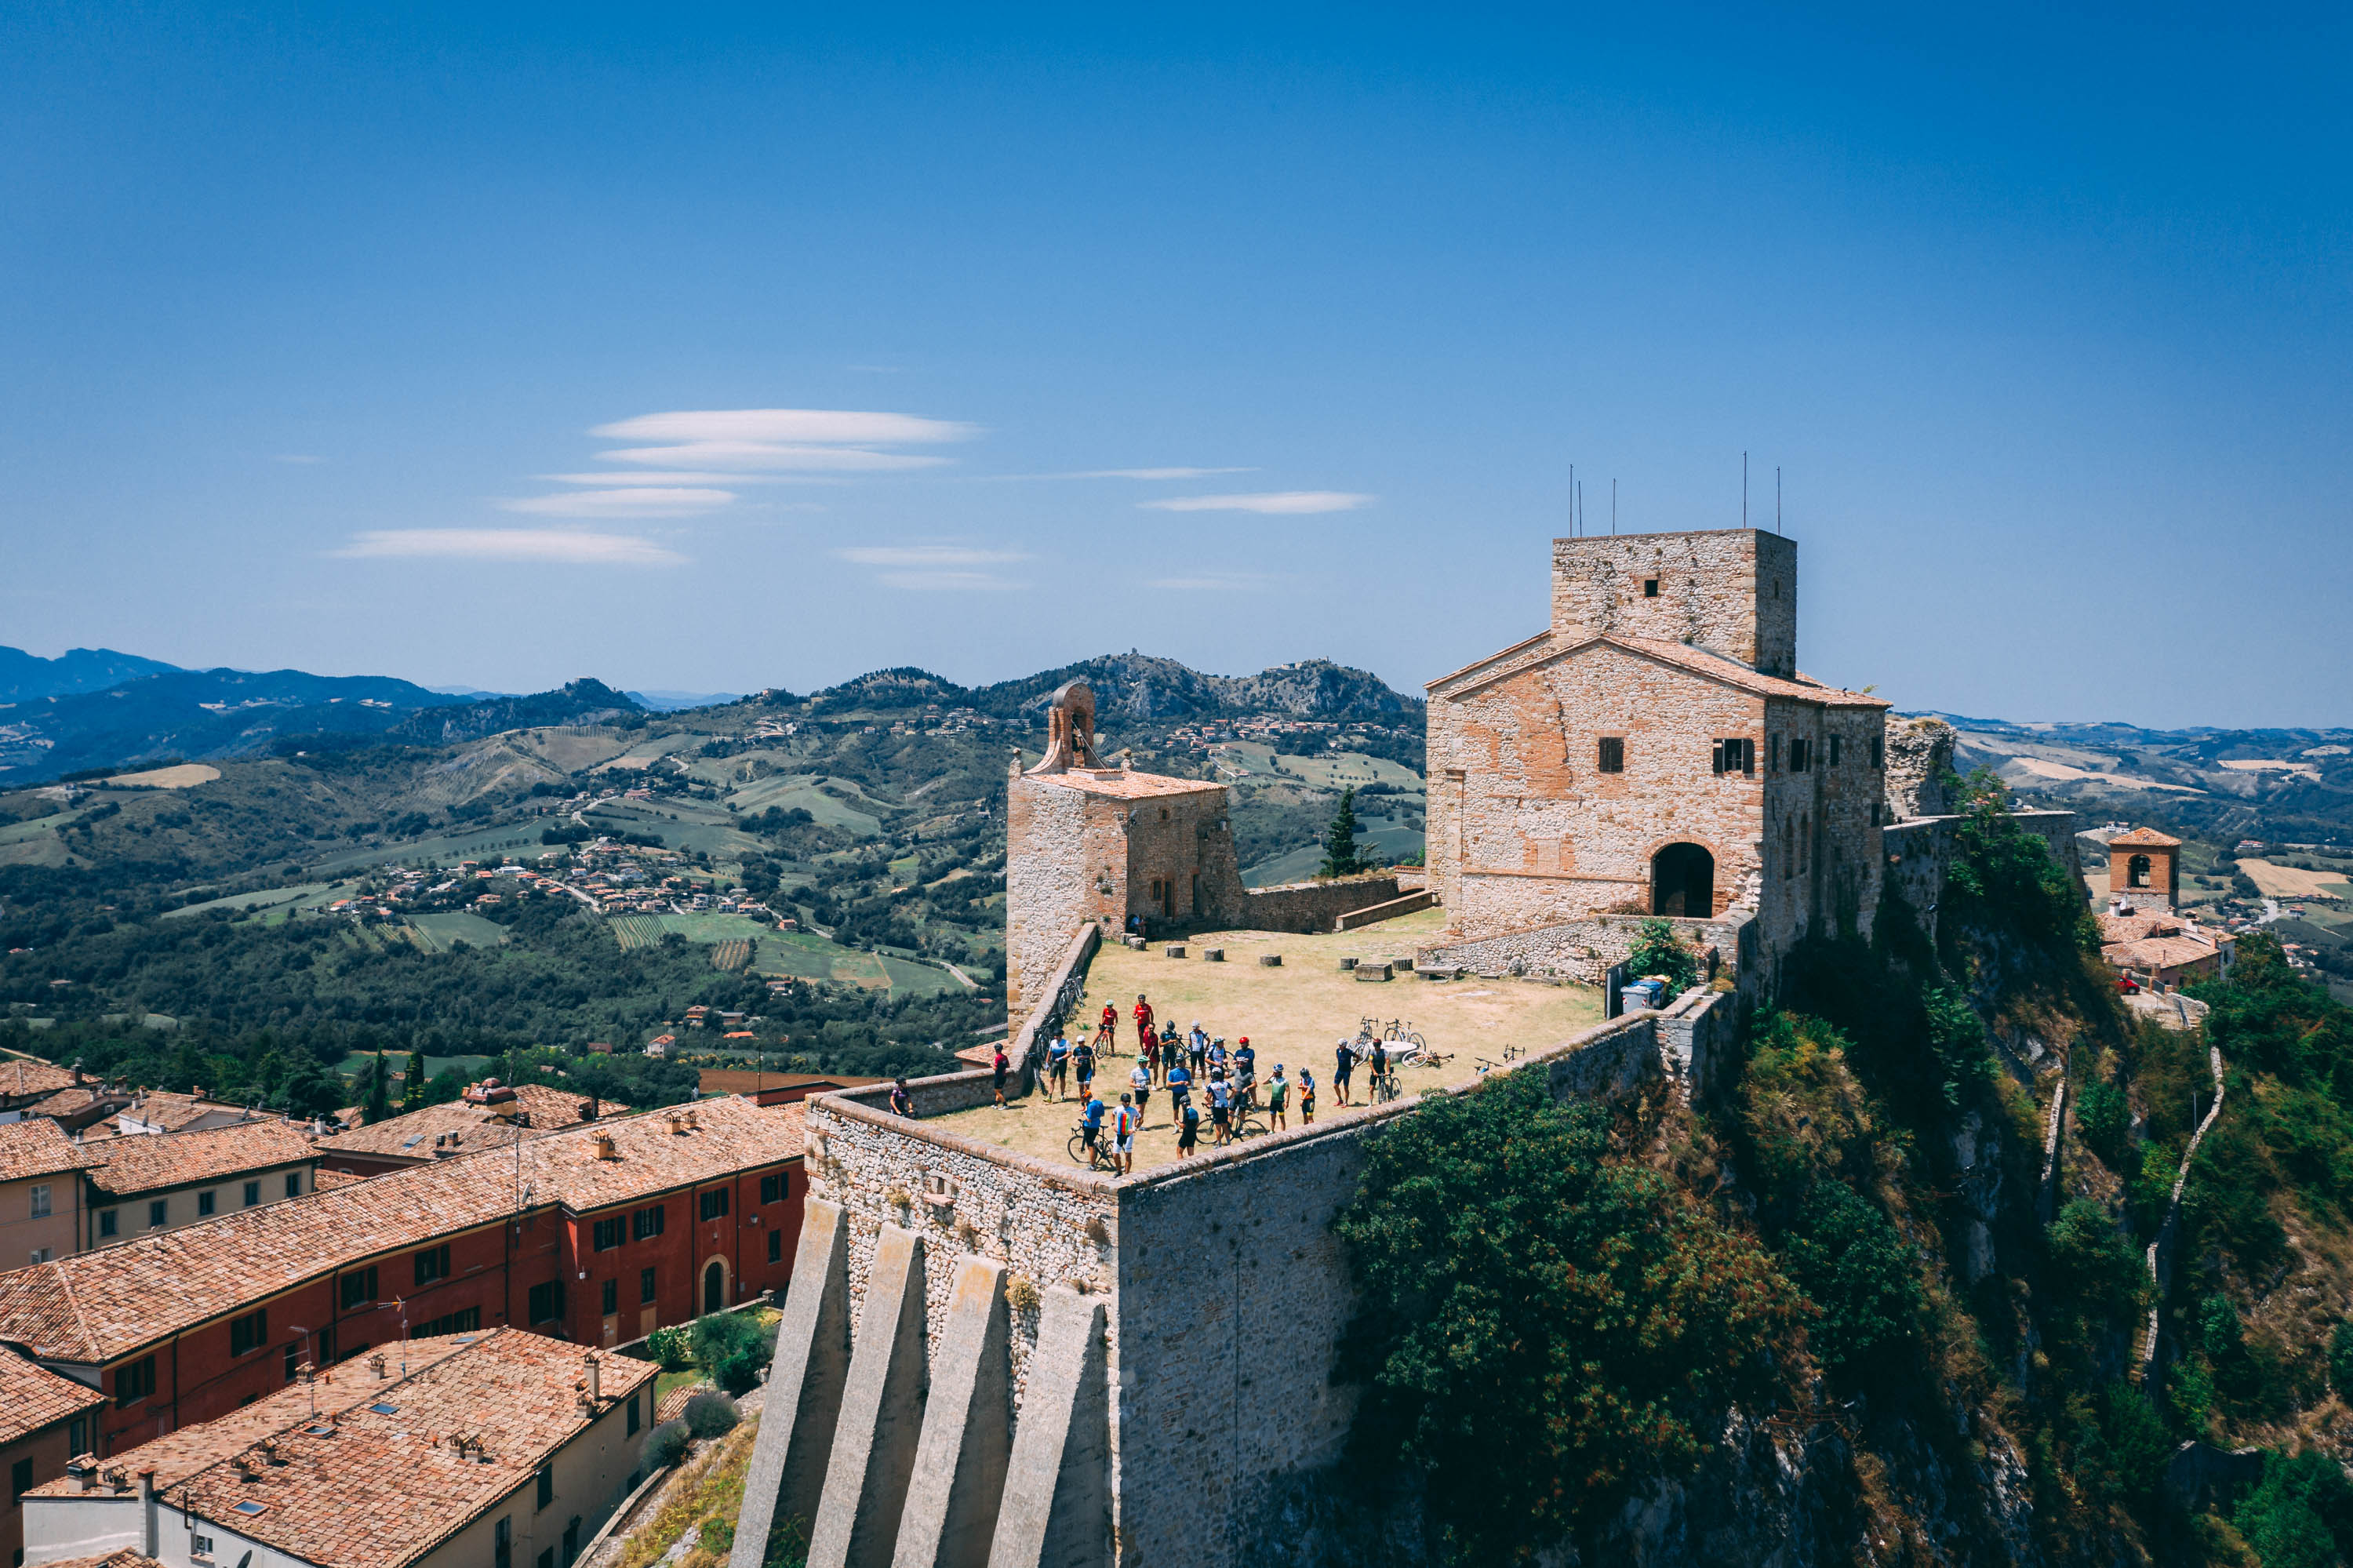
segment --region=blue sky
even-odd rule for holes
[[[1801,559],[1803,665],[1914,708],[2163,724],[2352,723],[2353,419],[2348,14],[2020,9],[1194,10],[1137,21],[1103,7],[978,18],[967,9],[492,7],[292,9],[25,5],[0,14],[0,642],[529,690],[582,673],[639,688],[804,689],[889,663],[981,682],[1132,646],[1229,673],[1315,655],[1370,667],[1406,689],[1542,626],[1547,538],[1567,530],[1573,462],[1591,528],[1634,531],[1736,525],[1746,450],[1751,519],[1770,519],[1777,465]]]

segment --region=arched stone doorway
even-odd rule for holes
[[[1651,864],[1651,913],[1661,916],[1707,918],[1714,914],[1714,858],[1708,849],[1695,843],[1681,842],[1665,845],[1653,855]]]
[[[702,1295],[703,1298],[702,1312],[708,1314],[723,1310],[727,1306],[727,1269],[723,1260],[712,1259],[704,1269]]]

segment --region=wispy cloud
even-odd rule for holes
[[[876,580],[884,587],[913,591],[996,591],[1023,588],[1026,584],[983,568],[1027,558],[1023,552],[949,545],[909,545],[846,547],[834,552],[839,557],[860,565],[894,568],[879,573]]]
[[[714,489],[674,487],[631,487],[575,492],[500,502],[503,510],[543,515],[587,518],[616,517],[668,517],[698,515],[726,506],[735,499],[732,492]]]
[[[1258,471],[1252,467],[1168,467],[1098,470],[979,476],[993,482],[1036,482],[1115,479],[1144,481],[1172,481]]]
[[[884,472],[943,465],[946,458],[876,449],[934,445],[967,440],[979,433],[974,425],[892,412],[773,408],[678,411],[645,415],[596,427],[590,433],[609,440],[650,441],[661,444],[615,449],[599,455],[606,461],[723,470],[836,472]]]
[[[533,477],[543,482],[607,488],[621,483],[663,486],[731,486],[787,482],[782,476],[714,471],[681,471],[666,470],[617,470],[602,471],[542,474]]]
[[[610,450],[597,454],[603,461],[653,465],[687,465],[734,471],[770,471],[862,473],[897,471],[944,466],[949,459],[916,453],[881,451],[866,448],[725,440],[704,440],[669,445]]]
[[[1268,578],[1256,574],[1205,574],[1201,575],[1155,579],[1148,585],[1153,588],[1170,591],[1246,592],[1261,591],[1267,585]]]
[[[1138,503],[1140,507],[1174,512],[1235,511],[1271,514],[1308,514],[1352,510],[1367,504],[1377,498],[1369,494],[1320,491],[1281,492],[1166,498]]]
[[[453,559],[628,566],[665,566],[683,563],[687,558],[641,537],[577,531],[543,529],[412,529],[363,532],[334,555],[349,558]]]
[[[944,570],[940,571],[892,572],[881,573],[876,579],[885,587],[912,591],[997,591],[1023,588],[1026,584],[988,572]]]
[[[942,567],[980,566],[1025,559],[1023,553],[944,545],[912,545],[908,546],[846,547],[834,552],[839,558],[868,566]]]

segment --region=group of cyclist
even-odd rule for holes
[[[1135,1137],[1147,1126],[1155,1094],[1166,1094],[1180,1159],[1198,1152],[1205,1131],[1213,1149],[1258,1133],[1288,1130],[1294,1099],[1302,1126],[1314,1122],[1319,1086],[1311,1069],[1277,1063],[1261,1080],[1258,1053],[1244,1035],[1230,1049],[1224,1039],[1208,1034],[1198,1020],[1181,1033],[1174,1020],[1159,1021],[1146,996],[1139,993],[1130,1015],[1135,1049],[1123,1086],[1103,1082],[1115,1071],[1109,1062],[1120,1044],[1121,1021],[1114,1006],[1106,1003],[1092,1034],[1059,1035],[1045,1046],[1039,1085],[1052,1100],[1076,1099],[1082,1117],[1071,1139],[1072,1157],[1132,1173]],[[1358,1068],[1368,1072],[1372,1101],[1396,1098],[1395,1058],[1387,1042],[1366,1034],[1338,1041],[1331,1082],[1338,1105],[1349,1107]]]

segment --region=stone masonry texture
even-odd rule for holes
[[[1553,633],[1567,641],[1613,632],[1710,649],[1772,676],[1795,674],[1797,581],[1795,541],[1767,532],[1746,529],[1558,539],[1553,542]]]

